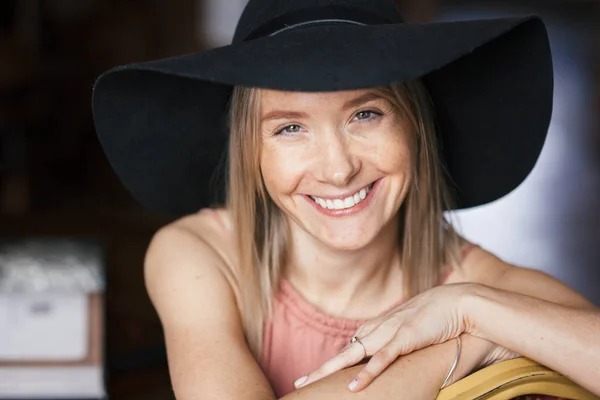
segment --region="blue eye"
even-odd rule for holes
[[[274,133],[277,135],[282,134],[286,135],[291,135],[296,134],[300,132],[302,128],[298,125],[289,125]]]
[[[363,121],[368,121],[377,117],[378,116],[382,116],[382,114],[374,111],[372,110],[364,110],[366,111],[362,111],[358,112],[355,116],[355,119],[362,122]]]

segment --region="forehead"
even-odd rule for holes
[[[281,91],[265,89],[261,89],[260,94],[262,114],[265,114],[271,110],[284,107],[298,109],[317,108],[341,106],[351,103],[354,100],[370,101],[378,98],[383,98],[376,89],[370,89],[332,92],[301,92]]]

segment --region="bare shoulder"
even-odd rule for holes
[[[461,242],[461,258],[459,267],[454,270],[453,276],[454,280],[464,282],[473,282],[485,284],[496,281],[512,266],[495,255],[481,247],[463,239]]]
[[[163,227],[154,234],[146,252],[144,269],[146,282],[149,293],[155,301],[155,295],[160,295],[160,288],[164,286],[163,282],[172,282],[182,278],[194,278],[219,282],[224,279],[229,291],[236,294],[233,259],[232,255],[233,249],[226,234],[220,226],[218,221],[207,212],[201,212],[183,217]],[[216,212],[221,212],[226,215],[224,211],[211,211]]]
[[[247,347],[237,299],[236,289],[229,273],[231,269],[225,231],[219,231],[218,221],[211,216],[202,213],[187,216],[160,229],[153,237],[147,251],[144,268],[147,291],[163,326],[173,387],[178,399],[212,398],[231,399],[271,398],[271,390],[258,364]],[[250,391],[245,383],[248,378],[256,383]]]
[[[462,261],[461,267],[452,274],[453,282],[448,283],[465,282],[473,282],[504,290],[516,292],[559,303],[579,307],[586,307],[592,305],[588,300],[564,283],[544,271],[512,264],[489,251],[479,246],[472,246]]]

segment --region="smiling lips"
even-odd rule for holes
[[[353,195],[349,196],[345,198],[327,199],[321,198],[314,196],[309,197],[322,208],[330,210],[343,210],[351,208],[360,203],[366,198],[368,194],[373,188],[374,184],[370,184],[370,185],[360,190]]]

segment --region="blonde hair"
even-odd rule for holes
[[[263,325],[270,312],[273,295],[277,289],[282,269],[286,261],[286,247],[288,234],[281,211],[270,199],[263,183],[259,162],[261,144],[259,116],[260,112],[260,91],[252,88],[235,87],[230,108],[230,134],[227,197],[227,205],[232,217],[237,253],[235,274],[238,282],[240,306],[246,339],[254,356],[259,360],[262,349]],[[438,284],[444,267],[457,265],[460,244],[458,236],[445,216],[444,211],[452,208],[450,191],[439,161],[432,105],[426,89],[420,81],[413,81],[376,89],[394,105],[402,118],[406,118],[416,135],[417,153],[414,159],[414,182],[400,210],[401,231],[399,236],[406,295],[413,296]]]

